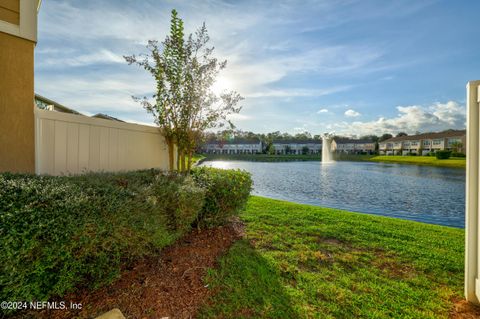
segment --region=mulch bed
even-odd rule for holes
[[[219,259],[231,246],[234,242],[243,236],[243,224],[237,220],[226,226],[200,231],[194,230],[173,245],[163,250],[161,256],[140,261],[130,270],[125,270],[119,279],[110,285],[94,291],[84,290],[65,296],[62,300],[83,305],[81,310],[60,310],[20,313],[15,318],[61,319],[78,318],[94,318],[114,308],[120,309],[126,318],[156,319],[165,318],[194,318],[198,310],[206,301],[212,292],[205,284],[203,280],[208,268],[215,268]],[[480,307],[469,303],[463,300],[453,300],[455,305],[450,313],[450,318],[459,319],[467,319],[480,318]]]
[[[87,290],[65,296],[62,300],[82,304],[82,310],[55,310],[24,313],[18,318],[47,318],[52,319],[75,318],[94,318],[114,308],[120,309],[126,318],[194,318],[199,308],[207,299],[211,292],[205,285],[203,279],[208,268],[214,268],[217,264],[219,257],[227,251],[233,243],[243,235],[243,226],[240,222],[236,221],[227,226],[201,231],[194,230],[173,245],[163,250],[160,257],[146,259],[137,263],[131,270],[124,271],[119,279],[110,285],[92,292]]]
[[[455,304],[454,308],[450,314],[450,318],[455,319],[471,319],[480,318],[480,306],[469,303],[465,300],[460,300],[455,302]]]

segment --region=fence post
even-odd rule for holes
[[[465,218],[466,223],[465,228],[465,296],[467,301],[479,304],[480,283],[478,277],[479,259],[479,211],[478,207],[479,187],[479,108],[480,97],[479,95],[480,85],[480,81],[470,81],[467,85],[467,128],[466,147],[467,155],[466,178],[466,206]]]

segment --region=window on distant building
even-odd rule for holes
[[[461,143],[461,139],[459,138],[449,138],[448,140],[448,144],[449,146],[455,143]]]
[[[442,140],[440,139],[436,139],[434,140],[433,141],[433,145],[441,145],[442,144]]]
[[[423,143],[424,146],[429,146],[431,142],[430,140],[424,140]]]

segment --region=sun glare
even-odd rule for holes
[[[213,85],[212,87],[212,91],[216,94],[219,94],[225,91],[231,90],[232,88],[232,82],[227,78],[223,76],[219,76],[216,81]]]

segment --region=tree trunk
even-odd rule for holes
[[[168,146],[169,165],[169,169],[170,171],[174,171],[174,144],[172,139],[171,138],[167,138],[165,139]]]
[[[181,171],[181,152],[180,148],[177,148],[177,169],[180,173]]]
[[[179,157],[180,159],[180,172],[185,172],[185,152],[182,150],[180,153]]]
[[[187,171],[190,172],[191,168],[192,160],[192,152],[189,152],[188,157],[187,167]]]

